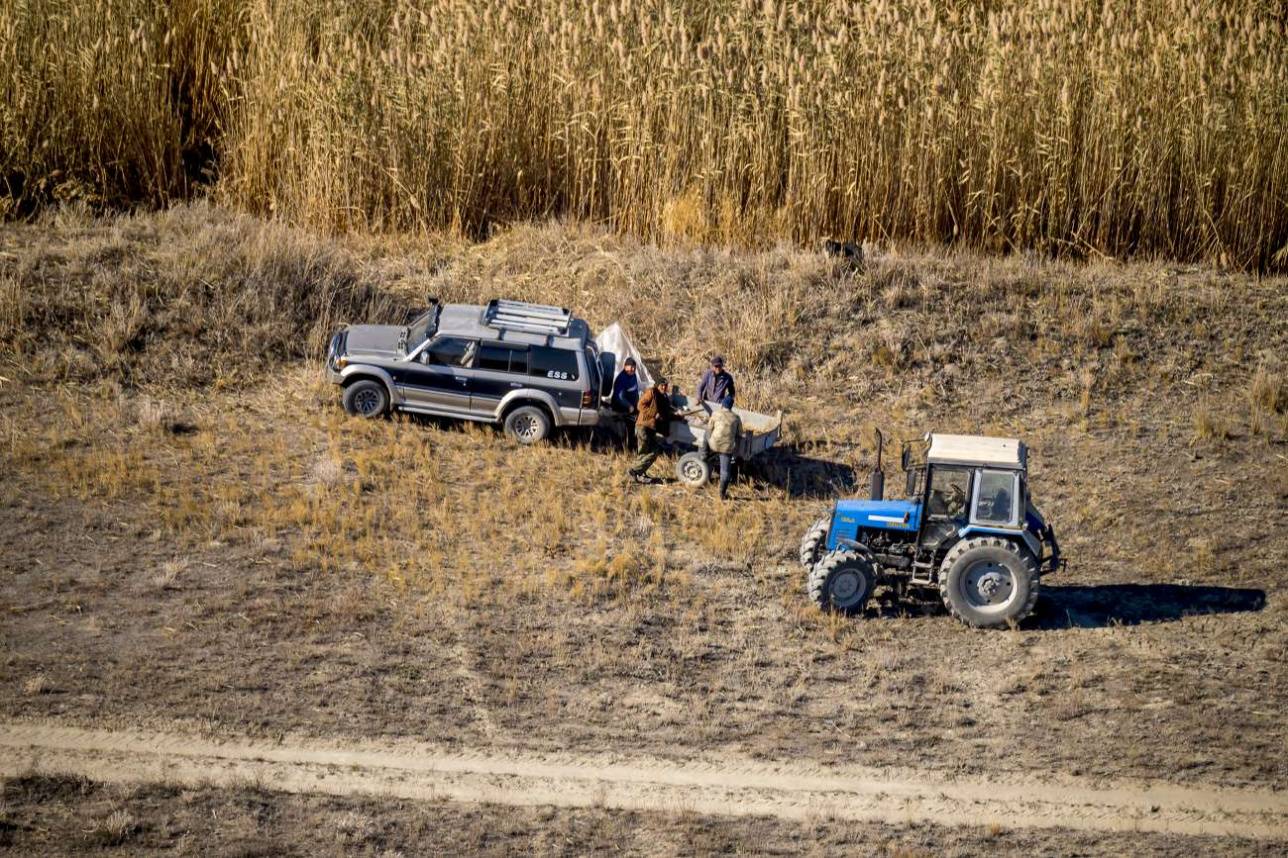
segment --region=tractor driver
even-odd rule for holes
[[[928,504],[929,514],[954,519],[961,518],[965,512],[966,502],[965,482],[967,478],[964,472],[938,470],[934,473]]]

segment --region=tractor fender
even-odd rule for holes
[[[404,400],[389,373],[379,367],[367,364],[358,363],[343,368],[340,372],[340,385],[346,386],[357,378],[366,377],[379,381],[387,388],[390,404],[402,404]]]
[[[958,531],[957,535],[959,539],[965,539],[978,534],[994,535],[1012,539],[1019,537],[1030,551],[1035,559],[1042,557],[1042,546],[1040,540],[1033,534],[1027,530],[1017,530],[972,526],[967,526]]]
[[[870,559],[873,555],[871,549],[867,546],[855,540],[843,537],[837,539],[837,543]]]

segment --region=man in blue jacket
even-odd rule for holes
[[[724,369],[724,358],[720,355],[716,355],[711,358],[709,369],[705,371],[700,380],[696,396],[698,401],[709,414],[713,411],[709,403],[722,403],[727,397],[730,401],[731,407],[736,394],[733,376]]]

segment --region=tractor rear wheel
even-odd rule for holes
[[[829,518],[823,517],[814,522],[803,536],[800,544],[799,557],[801,565],[808,569],[812,568],[820,559],[825,547]]]
[[[860,555],[847,551],[834,551],[825,555],[811,569],[808,578],[808,591],[811,598],[821,609],[852,616],[862,611],[875,585],[875,575],[871,564]]]
[[[1036,603],[1040,587],[1037,561],[1026,547],[1017,541],[990,536],[962,540],[950,549],[940,568],[939,577],[940,594],[949,612],[967,625],[976,628],[1006,628],[1021,621],[1031,613]]]

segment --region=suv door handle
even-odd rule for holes
[[[467,381],[467,377],[454,376],[454,380],[463,384]]]
[[[510,382],[509,385],[512,388],[520,388],[523,386],[521,383],[515,382]]]

